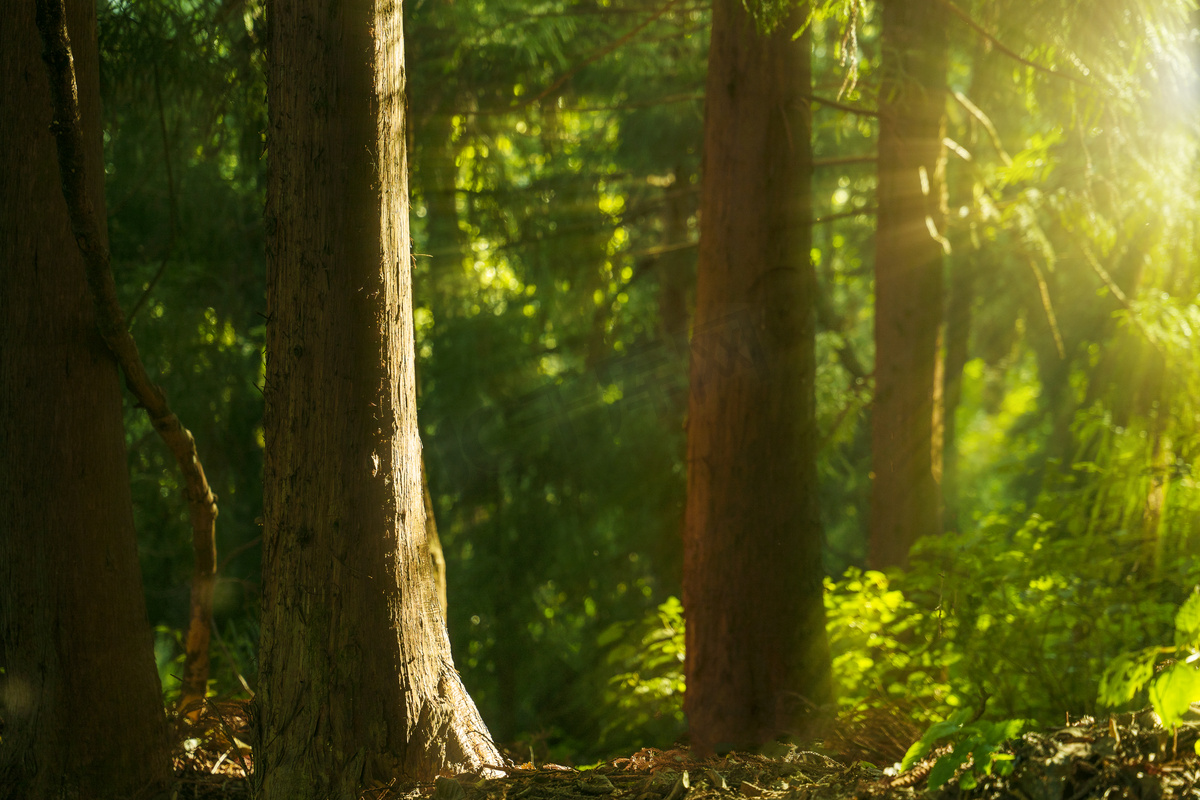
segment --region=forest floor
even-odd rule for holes
[[[686,749],[660,750],[649,748],[586,771],[555,765],[505,767],[498,778],[471,774],[439,778],[432,785],[363,787],[362,800],[886,800],[917,797],[935,800],[1014,798],[1021,800],[1147,800],[1200,796],[1200,758],[1196,754],[1200,722],[1184,723],[1173,736],[1155,725],[1149,711],[1096,721],[1086,717],[1066,727],[1027,733],[1004,746],[1013,769],[1006,776],[982,774],[964,781],[952,780],[932,791],[927,781],[939,753],[899,775],[894,768],[881,769],[864,758],[863,737],[833,737],[820,751],[781,746],[771,755],[738,753],[697,761]],[[237,704],[221,704],[197,724],[176,762],[178,778],[174,797],[180,800],[253,797],[246,771],[252,769],[252,754],[242,741],[246,719]],[[875,761],[899,760],[892,737],[884,734]]]

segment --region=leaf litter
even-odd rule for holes
[[[588,770],[556,765],[507,765],[491,770],[492,777],[475,774],[444,775],[431,784],[365,786],[362,800],[884,800],[911,798],[990,800],[1010,797],[1024,800],[1152,800],[1200,796],[1200,714],[1189,714],[1173,732],[1165,730],[1150,710],[1096,719],[1087,716],[1061,728],[1028,732],[1004,745],[1002,751],[1011,756],[1009,774],[974,774],[969,758],[944,785],[930,791],[927,781],[939,758],[952,752],[950,746],[939,747],[906,772],[898,772],[898,762],[882,765],[869,762],[897,759],[893,731],[881,732],[878,751],[870,752],[870,730],[836,734],[812,749],[774,743],[759,753],[736,752],[697,760],[686,747],[664,750],[648,748]],[[252,797],[246,771],[253,769],[249,712],[241,702],[212,705],[194,725],[179,724],[184,743],[175,759],[177,780],[173,796],[178,800],[208,800]]]

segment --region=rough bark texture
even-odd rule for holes
[[[268,300],[264,502],[264,596],[260,664],[260,739],[256,753],[256,780],[263,799],[355,798],[363,784],[399,776],[429,779],[442,770],[475,768],[500,759],[451,662],[449,642],[429,570],[415,401],[401,13],[399,2],[290,0],[270,4],[268,243]]]
[[[940,533],[940,433],[939,332],[942,304],[944,125],[947,49],[945,12],[935,0],[886,0],[883,5],[877,229],[876,233],[875,392],[872,421],[873,479],[868,561],[875,568],[907,565],[910,547],[919,536]]]
[[[715,1],[707,89],[697,297],[692,352],[688,434],[688,492],[685,527],[683,592],[686,615],[686,709],[692,745],[701,751],[753,746],[785,733],[805,734],[829,695],[829,664],[822,603],[821,532],[816,502],[814,388],[814,274],[810,260],[811,180],[810,114],[802,99],[810,87],[809,36],[792,40],[805,14],[801,9],[770,36],[760,36],[740,0]]]
[[[427,544],[432,576],[435,584],[436,594],[443,618],[448,618],[448,605],[446,563],[444,553],[437,530],[435,512],[431,493],[428,484],[428,479],[423,456],[421,462],[421,471],[423,498],[423,506],[425,511]]]
[[[18,3],[7,9],[0,30],[0,75],[5,110],[0,115],[0,214],[6,234],[0,238],[0,266],[4,271],[0,302],[0,626],[0,712],[5,722],[0,758],[0,798],[140,798],[163,789],[171,777],[166,729],[138,565],[124,447],[120,390],[116,363],[99,335],[80,250],[72,234],[51,129],[51,95],[32,3]],[[104,243],[102,164],[94,4],[71,1],[67,20],[73,37],[87,182],[81,187],[102,223],[96,234]]]

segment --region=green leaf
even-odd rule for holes
[[[901,771],[908,770],[914,764],[921,760],[932,748],[933,743],[938,740],[954,734],[960,730],[971,712],[967,709],[962,709],[943,721],[930,726],[922,736],[920,740],[910,747],[901,763]]]
[[[1200,673],[1189,664],[1177,662],[1159,676],[1151,687],[1149,692],[1152,705],[1161,718],[1164,727],[1171,731],[1178,724],[1185,712],[1189,710],[1191,703],[1200,700]]]
[[[910,746],[902,760],[901,765],[901,771],[906,771],[923,758],[930,748],[929,744],[922,739],[916,742]]]
[[[1200,592],[1194,591],[1177,612],[1175,619],[1176,641],[1177,646],[1186,646],[1200,644]]]
[[[1138,691],[1150,681],[1154,674],[1154,666],[1159,653],[1159,648],[1147,648],[1140,651],[1122,654],[1111,662],[1101,677],[1098,694],[1102,703],[1109,706],[1117,706],[1131,701]]]
[[[958,744],[951,753],[940,757],[929,774],[928,785],[929,790],[935,790],[951,779],[970,756],[972,748],[969,740]]]

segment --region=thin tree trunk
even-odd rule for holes
[[[0,798],[144,798],[164,789],[171,779],[167,732],[142,591],[125,454],[120,389],[116,364],[99,334],[81,252],[71,231],[51,129],[51,96],[32,2],[7,8],[0,30],[0,78],[5,104],[0,119],[0,157],[4,162],[0,193],[2,289],[0,293],[0,635],[0,713],[6,721],[0,753]],[[94,4],[71,1],[67,20],[73,41],[89,201],[103,221],[103,176]]]
[[[270,4],[268,240],[268,301],[264,500],[264,596],[260,664],[260,726],[255,777],[263,800],[356,798],[363,785],[400,776],[429,780],[444,770],[478,769],[501,759],[452,665],[448,636],[429,572],[415,400],[401,12],[399,3],[323,0]]]
[[[753,747],[784,733],[806,734],[831,691],[822,599],[821,534],[816,497],[814,363],[814,272],[810,263],[811,181],[810,115],[802,98],[810,91],[809,36],[792,39],[805,17],[800,9],[770,35],[760,35],[741,0],[715,0],[707,86],[704,163],[696,307],[692,352],[688,439],[688,492],[685,525],[683,591],[686,614],[686,710],[693,747],[702,753],[729,747]]]
[[[868,563],[875,568],[907,565],[910,547],[919,537],[940,532],[940,441],[939,328],[941,323],[944,220],[943,200],[945,92],[947,47],[945,11],[933,0],[884,0],[883,13],[877,228],[876,232],[875,395],[872,418],[873,478]]]
[[[688,223],[690,200],[688,173],[682,166],[676,166],[672,173],[674,180],[666,192],[666,199],[663,217],[663,247],[668,250],[658,257],[659,284],[658,303],[661,328],[664,337],[670,344],[686,335],[689,320],[688,297],[688,287],[693,285],[694,258],[689,250],[683,247],[688,241]]]

